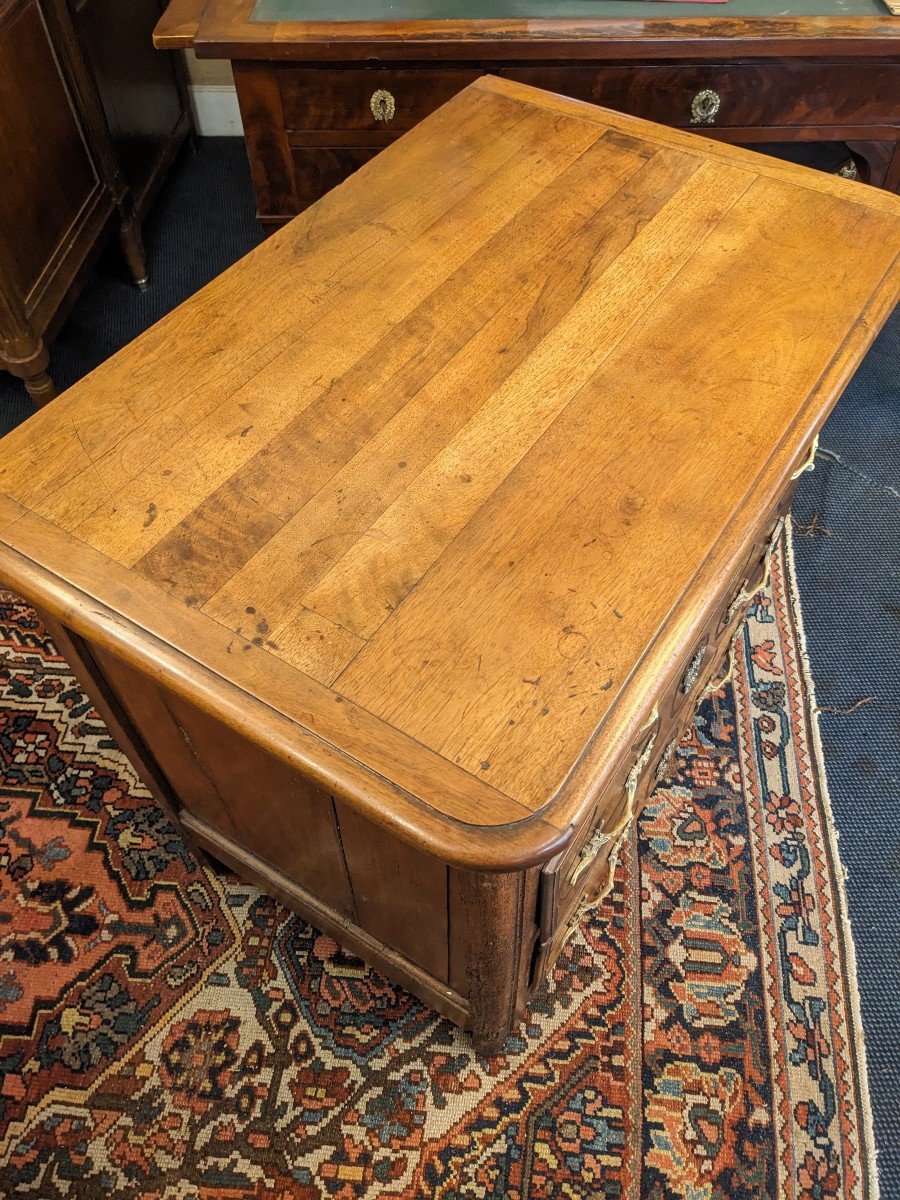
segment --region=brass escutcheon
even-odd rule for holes
[[[394,117],[396,109],[396,103],[392,94],[384,89],[378,89],[372,95],[370,101],[370,108],[376,121],[387,122]]]
[[[698,92],[694,97],[691,104],[691,116],[693,124],[713,124],[721,105],[721,99],[718,93],[709,89],[705,89]]]

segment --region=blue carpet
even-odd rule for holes
[[[794,507],[795,555],[812,668],[820,707],[825,763],[848,881],[848,898],[856,945],[883,1200],[900,1198],[900,463],[900,311],[865,360],[825,428],[815,471],[801,478]],[[151,271],[151,289],[142,295],[127,280],[115,253],[109,252],[82,295],[52,350],[52,370],[60,389],[73,383],[260,241],[244,147],[239,139],[202,139],[197,154],[183,153],[145,231]],[[32,410],[19,383],[0,371],[0,434],[15,426]],[[834,151],[801,148],[810,163],[828,153],[837,162]]]
[[[855,941],[883,1200],[900,1197],[900,309],[896,310],[822,431],[815,470],[800,479],[793,509],[795,560],[818,705],[824,757],[842,859],[848,873],[848,902]]]

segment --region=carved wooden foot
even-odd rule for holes
[[[55,398],[58,393],[49,371],[49,353],[43,341],[39,339],[34,350],[29,354],[20,357],[4,354],[3,363],[11,373],[22,379],[28,393],[37,405],[41,406]]]

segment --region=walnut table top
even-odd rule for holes
[[[289,763],[381,825],[458,865],[510,867],[548,858],[596,796],[618,752],[642,727],[656,690],[708,615],[709,597],[739,561],[897,297],[900,202],[884,192],[485,76],[3,441],[0,452],[0,580]]]

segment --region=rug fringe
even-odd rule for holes
[[[849,985],[847,999],[857,1058],[861,1110],[860,1121],[863,1134],[869,1200],[879,1200],[880,1193],[877,1170],[877,1149],[874,1138],[874,1125],[868,1079],[868,1065],[864,1031],[861,1016],[856,954],[848,908],[846,885],[849,875],[840,855],[839,832],[834,821],[830,793],[826,776],[814,682],[808,654],[806,634],[796,575],[792,521],[788,515],[784,529],[787,594],[797,633],[801,671],[809,702],[810,733],[813,750],[813,769],[821,800],[835,873],[836,898],[839,909],[839,921]]]

